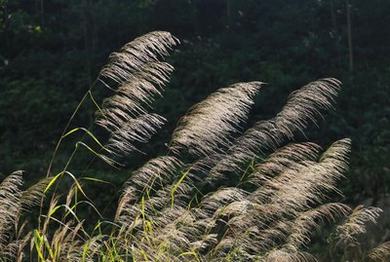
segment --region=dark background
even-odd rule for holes
[[[24,0],[0,0],[0,171],[5,175],[16,169],[25,169],[31,181],[44,176],[54,145],[71,113],[106,61],[108,54],[135,37],[154,30],[168,30],[183,42],[169,60],[176,68],[173,78],[164,95],[156,104],[155,109],[170,120],[167,127],[144,150],[149,156],[140,155],[128,159],[128,168],[118,172],[99,163],[91,165],[87,154],[79,156],[73,167],[77,176],[81,170],[91,176],[102,178],[116,185],[109,189],[115,194],[121,182],[128,177],[128,170],[134,169],[145,159],[163,152],[170,133],[178,118],[193,104],[199,101],[216,89],[235,82],[257,80],[268,83],[260,93],[251,121],[270,117],[279,111],[289,93],[310,81],[329,76],[336,77],[344,83],[335,112],[331,112],[321,124],[321,130],[308,130],[308,137],[324,146],[339,138],[351,137],[353,141],[351,168],[342,187],[347,197],[346,201],[354,203],[369,199],[374,205],[388,193],[390,184],[390,105],[390,0],[272,0],[267,1],[251,0]],[[76,119],[74,126],[89,126],[93,121],[93,107],[86,104]],[[61,148],[56,167],[66,160],[75,141],[67,140],[67,146]],[[94,93],[98,100],[102,99],[104,92],[99,89]]]

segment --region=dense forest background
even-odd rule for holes
[[[335,112],[327,116],[321,125],[321,131],[313,130],[306,135],[324,146],[342,137],[351,137],[353,142],[351,168],[343,187],[348,203],[370,199],[375,206],[389,192],[390,182],[390,30],[390,0],[275,0],[269,1],[247,0],[30,0],[1,0],[0,15],[0,171],[5,175],[16,169],[26,170],[31,181],[44,176],[54,145],[71,113],[106,61],[109,53],[136,37],[152,30],[168,30],[182,41],[170,61],[175,67],[174,77],[164,96],[156,105],[156,110],[169,120],[168,126],[144,151],[148,154],[135,156],[128,160],[128,167],[113,176],[116,171],[107,167],[98,171],[90,163],[89,155],[81,156],[75,166],[78,170],[109,181],[114,185],[105,189],[117,192],[121,182],[128,177],[128,172],[145,160],[166,150],[165,144],[179,117],[191,106],[216,89],[235,82],[257,80],[268,83],[260,93],[252,121],[269,117],[279,111],[289,93],[308,82],[323,77],[335,77],[345,83]],[[85,105],[74,126],[89,126],[93,122],[94,108]],[[69,148],[61,148],[62,153],[58,162],[65,161],[73,144],[69,141]],[[103,97],[103,90],[96,90],[96,98]]]

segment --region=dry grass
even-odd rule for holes
[[[317,80],[299,89],[290,95],[286,104],[274,118],[257,122],[245,131],[242,127],[248,116],[256,94],[260,91],[261,82],[239,83],[220,89],[190,109],[180,121],[173,134],[166,154],[150,160],[132,174],[124,185],[113,221],[103,220],[89,222],[88,217],[80,217],[78,210],[85,206],[99,214],[85,192],[79,178],[67,169],[80,144],[109,164],[118,165],[122,157],[138,149],[137,145],[148,142],[166,120],[150,111],[154,98],[161,95],[174,68],[163,60],[179,41],[168,32],[152,32],[127,44],[118,52],[111,55],[108,63],[101,71],[96,82],[110,89],[114,93],[99,106],[93,98],[91,88],[81,102],[89,96],[97,107],[96,124],[108,132],[108,140],[104,143],[83,127],[65,131],[59,142],[81,130],[92,139],[94,146],[80,141],[65,167],[57,175],[51,175],[51,163],[48,172],[49,176],[24,191],[22,172],[16,172],[5,178],[0,186],[0,247],[1,261],[223,261],[317,261],[316,254],[310,253],[311,237],[325,225],[333,229],[329,249],[336,248],[331,244],[336,242],[340,248],[359,244],[358,237],[366,232],[366,225],[375,221],[381,212],[380,208],[359,206],[352,210],[349,206],[331,200],[343,194],[336,188],[347,170],[351,143],[350,139],[340,139],[324,150],[319,145],[308,142],[295,142],[296,138],[332,108],[341,85],[338,80],[331,78]],[[368,252],[362,252],[362,256],[377,261],[385,261],[389,256],[389,246],[387,242]],[[35,206],[41,208],[37,224],[28,218],[27,211]],[[71,181],[67,195],[61,198],[57,191],[64,181]],[[92,230],[84,225],[95,223]]]

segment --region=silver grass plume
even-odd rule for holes
[[[381,262],[389,261],[390,259],[390,240],[379,245],[371,250],[370,251],[368,255],[368,258],[372,260],[372,261]]]
[[[170,149],[177,153],[183,148],[187,148],[191,154],[201,156],[207,156],[216,152],[221,146],[226,148],[231,145],[232,135],[240,130],[240,124],[246,121],[250,109],[253,104],[253,99],[262,84],[261,82],[249,82],[247,83],[238,83],[225,88],[222,88],[209,96],[204,100],[192,107],[189,111],[179,122],[178,126],[173,133]]]
[[[212,215],[216,212],[219,208],[227,206],[227,205],[236,201],[240,201],[244,199],[248,194],[246,191],[235,187],[231,187],[227,188],[222,188],[205,196],[202,200],[200,204],[200,208],[205,212]]]
[[[362,205],[358,205],[347,218],[343,224],[339,225],[336,229],[336,233],[337,237],[342,244],[349,245],[358,245],[357,238],[358,236],[366,232],[366,227],[367,223],[371,222],[372,223],[376,223],[376,220],[382,212],[381,208],[373,207],[365,207]]]
[[[278,114],[274,118],[257,122],[253,127],[248,129],[242,136],[238,138],[232,146],[227,150],[226,157],[221,160],[211,172],[210,180],[217,180],[223,177],[223,172],[238,173],[242,172],[240,168],[243,163],[253,158],[259,154],[263,154],[270,150],[274,150],[287,141],[291,140],[297,132],[302,132],[311,123],[316,124],[318,118],[322,118],[322,112],[331,109],[334,105],[335,99],[341,86],[341,82],[333,78],[325,78],[310,83],[290,95],[286,104]]]
[[[156,219],[167,210],[174,210],[174,208],[183,208],[187,206],[193,198],[193,194],[196,193],[196,185],[202,177],[207,176],[207,171],[212,163],[212,159],[206,157],[197,161],[193,164],[185,165],[180,161],[174,157],[170,156],[162,156],[151,160],[135,172],[127,182],[117,210],[122,213],[120,221],[132,222],[138,213],[139,215],[141,211],[140,205],[136,203],[140,200],[140,196],[144,196],[144,213]],[[201,217],[207,217],[204,213]],[[147,180],[150,184],[145,184]],[[172,206],[169,208],[166,206]]]
[[[340,203],[327,203],[315,208],[302,212],[298,216],[293,222],[289,230],[289,237],[288,235],[286,246],[290,247],[290,249],[294,249],[299,250],[302,246],[306,246],[311,240],[311,236],[315,230],[321,227],[321,223],[336,223],[339,219],[344,218],[351,212],[351,208],[344,204]]]
[[[27,245],[31,240],[31,232],[30,232],[28,233],[27,233],[22,237],[15,239],[3,246],[2,247],[0,251],[1,261],[13,261],[22,262],[25,255],[24,250]]]
[[[53,178],[52,177],[48,177],[42,179],[31,186],[21,193],[21,201],[22,207],[26,210],[34,206],[39,206],[41,200],[45,195],[45,191],[47,187]]]
[[[9,231],[10,231],[16,222],[17,222],[20,208],[20,199],[22,192],[20,188],[23,184],[22,171],[17,171],[3,179],[0,185],[0,218],[1,216],[0,225],[0,253],[3,246],[6,245],[11,236]]]
[[[332,109],[335,103],[335,98],[340,90],[341,84],[339,80],[332,78],[325,78],[310,83],[307,85],[290,94],[287,102],[282,111],[278,113],[275,119],[276,127],[280,130],[289,138],[293,138],[296,131],[299,131],[304,134],[304,129],[311,123],[316,124],[319,117],[322,117],[322,112]]]
[[[173,69],[173,67],[166,63],[162,64],[162,63],[153,62],[153,64],[148,66],[158,66],[153,75],[150,73],[148,68],[142,68],[139,70],[148,70],[137,72],[137,75],[130,78],[117,89],[114,95],[104,100],[102,108],[97,113],[96,123],[111,132],[113,132],[119,129],[129,121],[136,117],[147,113],[156,95],[161,96],[162,88],[169,80],[169,76]]]
[[[110,55],[108,64],[101,70],[98,80],[115,93],[112,96],[104,100],[103,105],[97,112],[96,123],[109,131],[110,135],[108,145],[105,149],[109,155],[118,157],[126,155],[136,149],[134,142],[147,142],[150,138],[162,125],[166,120],[162,117],[155,114],[149,114],[148,111],[156,95],[161,96],[164,86],[168,83],[170,75],[173,70],[171,65],[161,60],[168,56],[173,47],[180,42],[168,32],[159,31],[155,31],[139,37],[122,47],[119,52],[115,52]]]
[[[266,182],[288,169],[292,166],[303,161],[308,160],[314,161],[318,158],[321,147],[313,143],[293,143],[283,147],[279,149],[270,155],[265,161],[261,162],[255,166],[255,170],[250,176],[246,182],[253,184],[257,186],[262,186]]]
[[[130,210],[134,209],[134,204],[138,203],[140,199],[143,195],[156,193],[155,192],[159,189],[171,183],[175,177],[177,169],[184,165],[182,162],[173,156],[160,156],[149,161],[141,167],[132,173],[131,177],[126,181],[122,195],[120,199],[116,213],[116,220],[124,220]]]
[[[317,261],[317,259],[312,255],[308,253],[300,251],[301,252],[291,252],[290,250],[282,249],[275,249],[268,253],[261,261],[270,262],[308,262]]]
[[[137,150],[134,143],[144,143],[148,142],[152,135],[156,133],[159,128],[163,126],[165,122],[164,118],[156,114],[146,114],[130,120],[119,129],[113,132],[110,137],[106,146],[106,149],[113,154],[118,156],[125,155],[129,153]]]
[[[50,181],[51,178],[45,178],[39,181],[24,191],[21,188],[23,184],[23,171],[15,171],[1,182],[0,187],[0,215],[1,219],[0,224],[0,257],[9,258],[12,262],[14,259],[21,262],[24,255],[24,249],[30,240],[31,236],[31,232],[25,232],[27,221],[21,222],[19,221],[22,214],[28,211],[33,207],[39,205],[40,200],[44,195],[45,190]]]
[[[176,172],[179,168],[183,166],[183,163],[174,156],[161,156],[150,160],[143,166],[134,172],[125,185],[126,186],[136,187],[139,191],[143,192],[147,190],[152,190],[157,191],[155,185],[162,187],[171,183],[176,176]]]
[[[192,164],[185,165],[179,160],[172,156],[161,156],[151,160],[134,172],[130,178],[125,184],[124,190],[119,202],[115,220],[131,228],[135,226],[134,221],[143,213],[154,220],[159,220],[160,215],[166,214],[167,210],[171,213],[179,216],[179,213],[174,212],[176,208],[180,210],[188,205],[196,191],[196,183],[206,176],[214,161],[212,157],[206,157],[199,160]],[[143,209],[139,203],[142,196],[144,202]],[[207,217],[203,211],[201,217]]]
[[[335,186],[336,182],[342,177],[347,167],[347,158],[349,154],[350,146],[350,141],[347,139],[343,139],[332,144],[322,157],[318,163],[313,161],[305,161],[294,165],[277,177],[271,180],[251,195],[260,203],[271,203],[279,205],[290,210],[301,210],[307,208],[312,204],[320,203],[327,198],[327,193],[331,193],[338,192]]]
[[[112,53],[109,58],[109,63],[100,71],[99,80],[109,86],[104,80],[106,78],[110,79],[119,84],[123,84],[129,80],[135,72],[141,71],[140,69],[146,64],[152,62],[158,62],[160,58],[166,57],[175,45],[180,41],[169,33],[170,32],[159,31],[154,31],[137,38],[123,46],[119,52]]]

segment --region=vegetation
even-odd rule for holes
[[[287,95],[297,87],[321,77],[333,76],[343,82],[336,113],[331,113],[318,131],[306,130],[309,139],[325,146],[343,137],[350,137],[354,141],[351,156],[351,168],[346,175],[348,180],[341,186],[347,197],[346,201],[355,205],[366,200],[382,207],[388,196],[390,183],[389,150],[390,110],[388,101],[390,92],[390,35],[387,28],[390,23],[390,2],[386,0],[301,0],[297,1],[283,0],[268,1],[246,0],[38,0],[32,1],[0,0],[0,105],[0,165],[1,179],[17,168],[27,170],[26,182],[30,184],[44,175],[56,142],[70,113],[93,81],[109,53],[135,37],[157,29],[171,32],[182,40],[180,48],[168,59],[177,69],[162,100],[158,100],[155,109],[169,120],[156,138],[143,148],[148,155],[164,154],[164,141],[175,127],[176,120],[190,107],[220,87],[237,82],[260,79],[268,84],[258,97],[249,122],[272,117],[280,108]],[[111,193],[99,200],[105,203],[115,201],[108,196],[113,196],[127,176],[112,175],[110,170],[93,165],[86,171],[90,175],[108,180],[117,187],[103,188]],[[75,126],[90,126],[93,121],[93,107],[86,103],[75,120]],[[135,153],[126,163],[131,170],[140,167],[147,157]],[[65,162],[74,147],[64,145],[56,160]],[[93,93],[98,102],[106,95],[98,89]],[[78,155],[81,163],[90,161]]]
[[[312,142],[298,142],[305,134],[306,129],[316,124],[323,114],[332,109],[342,83],[334,78],[325,78],[310,83],[290,94],[286,103],[274,117],[256,122],[248,127],[246,123],[256,95],[264,87],[262,82],[237,83],[218,90],[194,106],[181,118],[168,143],[166,153],[149,160],[132,174],[124,184],[113,221],[106,219],[94,205],[85,188],[90,183],[106,183],[98,178],[86,176],[74,162],[83,149],[114,168],[124,165],[128,154],[139,151],[166,122],[162,116],[152,112],[153,101],[162,94],[174,68],[164,60],[179,41],[168,32],[155,31],[137,38],[110,55],[109,62],[101,71],[74,111],[57,143],[44,179],[23,190],[23,172],[19,171],[7,176],[0,185],[0,247],[2,260],[75,261],[288,261],[334,260],[341,259],[347,261],[386,261],[390,255],[388,242],[365,248],[359,238],[380,215],[381,209],[362,205],[352,208],[339,202],[342,195],[337,187],[346,172],[351,145],[350,138],[338,140],[325,149]],[[80,110],[88,100],[96,108],[95,125],[88,127],[71,127]],[[76,140],[74,149],[66,161],[56,161],[61,145],[73,136]],[[319,253],[311,248],[311,240],[319,230],[327,237],[326,250]],[[96,102],[95,91],[108,94],[102,104]],[[27,215],[28,211],[34,214],[33,206],[37,208],[37,216]],[[79,173],[72,171],[77,166]]]

